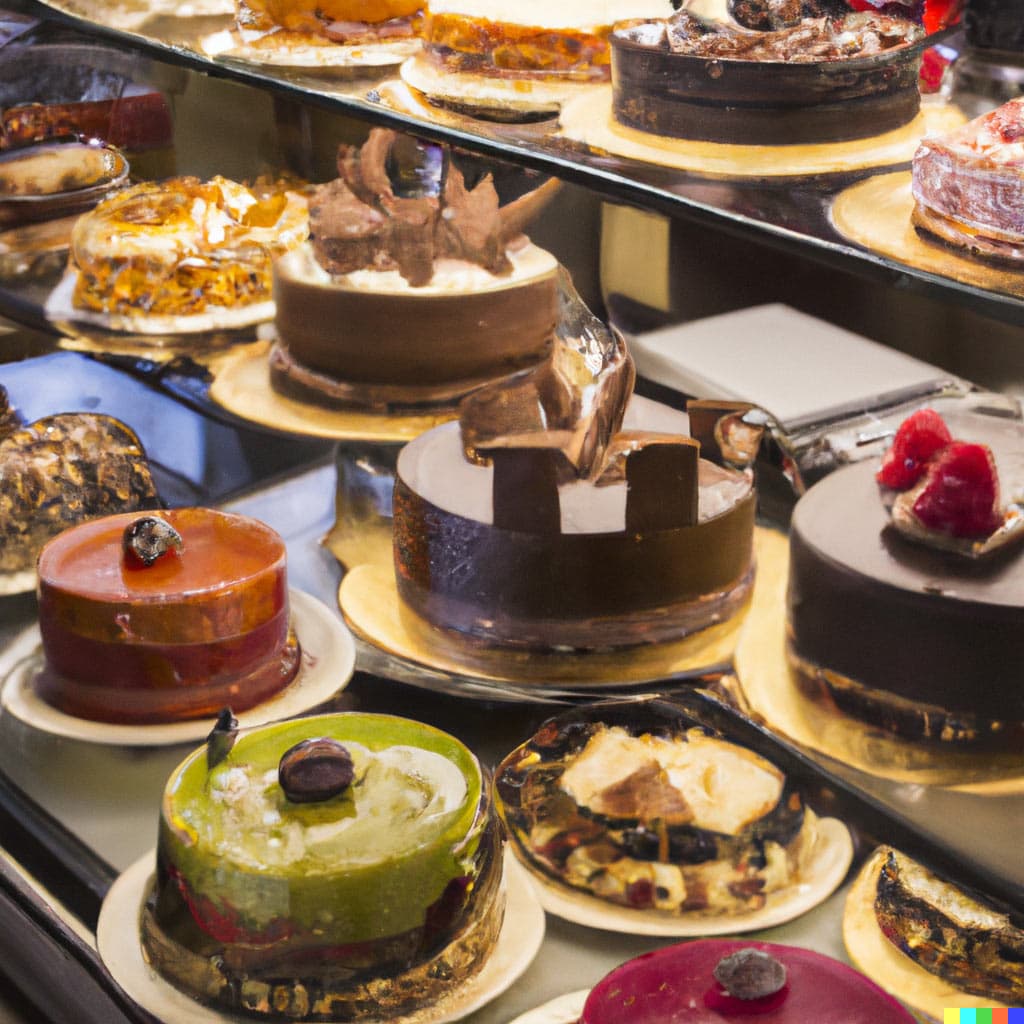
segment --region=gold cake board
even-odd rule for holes
[[[800,693],[790,674],[785,648],[789,547],[787,538],[778,532],[762,531],[758,548],[757,584],[753,603],[736,653],[735,664],[741,692],[749,713],[791,741],[867,773],[900,782],[940,785],[985,794],[1024,793],[1024,769],[1019,755],[953,751],[904,740],[885,734],[869,725],[843,715],[825,703],[813,702]]]
[[[757,146],[671,138],[642,132],[613,121],[611,85],[575,97],[564,104],[560,115],[561,137],[613,155],[711,177],[734,178],[762,178],[838,174],[910,162],[922,136],[950,131],[966,121],[962,113],[950,105],[925,100],[917,117],[907,125],[875,137],[817,144]]]
[[[989,997],[978,997],[962,991],[917,964],[886,939],[878,924],[874,908],[875,893],[883,852],[879,849],[867,860],[851,887],[846,900],[842,924],[844,941],[849,957],[855,966],[889,993],[903,1002],[913,1011],[930,1021],[943,1022],[945,1008],[954,1007],[968,1009],[1001,1008],[1005,1005]]]
[[[208,393],[212,401],[241,419],[282,432],[333,440],[390,443],[408,442],[429,429],[454,418],[456,412],[451,409],[422,414],[379,413],[334,409],[300,401],[278,393],[271,385],[269,362],[271,341],[263,341],[231,351],[209,362],[213,380]]]
[[[874,252],[897,260],[916,269],[944,276],[968,285],[1024,299],[1024,275],[1017,269],[1004,269],[995,264],[974,258],[946,245],[923,238],[910,222],[914,201],[911,191],[911,173],[906,171],[872,177],[841,192],[834,201],[830,214],[833,225],[843,237]]]

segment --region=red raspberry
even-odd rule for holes
[[[948,445],[929,465],[923,489],[914,502],[913,511],[924,527],[956,537],[975,537],[988,536],[1002,524],[1003,518],[999,510],[999,490],[996,470],[991,451],[986,445],[961,442],[955,442]]]
[[[925,408],[914,413],[900,425],[892,445],[885,455],[876,477],[877,481],[885,486],[898,490],[906,490],[918,481],[924,473],[928,460],[953,440],[949,430],[939,414],[930,408]]]

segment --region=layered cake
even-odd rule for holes
[[[35,682],[41,697],[65,713],[88,719],[126,723],[166,722],[214,715],[224,706],[243,711],[273,696],[291,681],[299,666],[298,643],[290,629],[285,543],[275,531],[255,519],[203,508],[168,510],[148,517],[132,513],[103,517],[66,530],[47,544],[39,557],[39,622],[46,664]]]
[[[710,731],[667,703],[622,702],[569,713],[547,722],[535,736],[508,756],[496,770],[495,787],[499,811],[521,860],[541,877],[606,902],[640,910],[711,917],[742,914],[762,908],[769,897],[798,884],[816,838],[816,818],[783,773],[764,758]]]
[[[946,135],[925,137],[914,156],[912,165],[913,223],[923,237],[982,258],[1019,265],[1024,258],[1024,97],[1008,102]]]
[[[478,761],[457,739],[428,726],[391,716],[350,713],[308,718],[232,735],[217,735],[183,762],[168,781],[161,811],[155,890],[143,915],[143,943],[149,961],[174,984],[219,1009],[290,1020],[385,1020],[426,1007],[480,971],[494,945],[503,917],[500,841]]]
[[[614,120],[627,127],[664,137],[757,145],[823,143],[876,136],[909,124],[920,111],[918,83],[923,29],[909,20],[868,12],[775,21],[767,17],[765,30],[703,20],[685,9],[667,19],[620,26],[611,36]]]
[[[838,470],[811,488],[797,503],[791,524],[788,608],[789,658],[801,691],[875,727],[906,738],[936,743],[1017,748],[1024,730],[1024,693],[1007,682],[1024,652],[1024,548],[1019,544],[1024,466],[1024,430],[1019,423],[986,416],[950,417],[945,425],[935,414],[918,413],[902,426],[881,468],[869,460]]]
[[[308,215],[305,200],[293,192],[276,192],[262,197],[241,185],[218,176],[205,182],[189,176],[135,185],[104,201],[76,222],[72,235],[70,267],[76,272],[72,304],[75,310],[104,317],[115,315],[141,321],[156,316],[180,322],[183,330],[196,315],[220,316],[219,326],[257,322],[271,317],[271,261],[302,242],[308,234]]]
[[[137,436],[126,425],[110,417],[91,413],[71,413],[55,415],[18,427],[4,401],[6,415],[0,417],[0,574],[32,570],[44,544],[65,530],[92,518],[157,507],[159,501],[146,455]]]
[[[662,1024],[667,1021],[692,1023],[755,1019],[770,1024],[805,1024],[913,1024],[915,1018],[869,979],[844,964],[811,950],[771,943],[713,939],[704,939],[656,950],[618,967],[597,984],[587,999],[578,1024]]]
[[[490,174],[470,189],[445,151],[383,129],[374,129],[363,148],[341,146],[338,159],[339,178],[319,188],[310,202],[311,241],[278,261],[273,272],[278,342],[271,356],[271,381],[278,392],[331,405],[377,407],[453,401],[479,385],[536,364],[550,349],[557,315],[557,261],[522,235],[524,225],[551,193],[547,186],[502,207]]]
[[[754,492],[750,475],[701,460],[697,440],[669,431],[680,424],[669,417],[666,431],[655,404],[634,402],[627,416],[635,369],[623,342],[567,293],[556,345],[545,364],[519,377],[480,389],[462,401],[459,421],[434,428],[407,445],[399,455],[394,496],[394,549],[398,591],[403,607],[422,621],[470,644],[541,650],[602,649],[678,640],[733,619],[746,607],[753,581]]]

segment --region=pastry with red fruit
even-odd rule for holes
[[[578,1024],[719,1024],[723,1021],[753,1019],[762,1024],[913,1024],[914,1018],[871,980],[848,966],[811,950],[773,943],[704,939],[659,949],[625,963],[603,978],[588,995]]]
[[[914,413],[900,425],[891,446],[884,457],[876,477],[880,484],[896,490],[904,490],[917,482],[925,471],[928,460],[940,450],[952,441],[952,435],[939,414],[930,408],[925,408]]]

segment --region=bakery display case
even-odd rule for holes
[[[421,53],[406,4],[383,2],[358,23],[348,5],[20,1],[0,21],[0,316],[0,506],[4,511],[0,608],[0,970],[44,1019],[102,1021],[370,1020],[499,1024],[631,1019],[606,993],[616,967],[648,991],[664,963],[700,963],[695,999],[713,1015],[800,1013],[810,987],[829,978],[873,1019],[941,1020],[943,1007],[1020,1003],[1022,720],[1013,677],[1019,573],[1013,542],[945,574],[942,554],[914,554],[893,598],[886,513],[875,500],[877,463],[913,410],[933,406],[960,440],[992,442],[1003,492],[980,513],[988,532],[1016,534],[1024,282],[1017,267],[929,246],[911,229],[911,160],[924,133],[977,134],[970,119],[1012,99],[1020,59],[991,46],[975,3],[965,26],[842,22],[847,72],[811,91],[799,73],[821,61],[775,61],[793,26],[765,25],[765,51],[750,63],[660,0],[636,6],[630,27],[555,25],[538,40],[511,16],[474,35],[458,3],[433,5]],[[133,479],[132,504],[113,507],[115,468],[83,481],[56,422]],[[38,563],[10,542],[25,508],[64,526]],[[38,471],[9,454],[43,437],[75,466]],[[776,981],[748,993],[729,956],[738,949]],[[941,89],[917,95],[924,49],[927,61],[951,62]],[[788,144],[748,136],[781,115]],[[940,928],[966,934],[967,955],[936,942]],[[837,43],[828,32],[799,42],[820,56]],[[427,360],[405,336],[412,326],[431,338]],[[697,59],[708,97],[683,88]],[[780,62],[790,71],[766,89],[760,70]],[[96,522],[74,525],[86,490]],[[744,112],[708,123],[707,104]],[[1009,221],[995,225],[996,242],[1014,246]],[[333,326],[360,324],[339,350]]]

